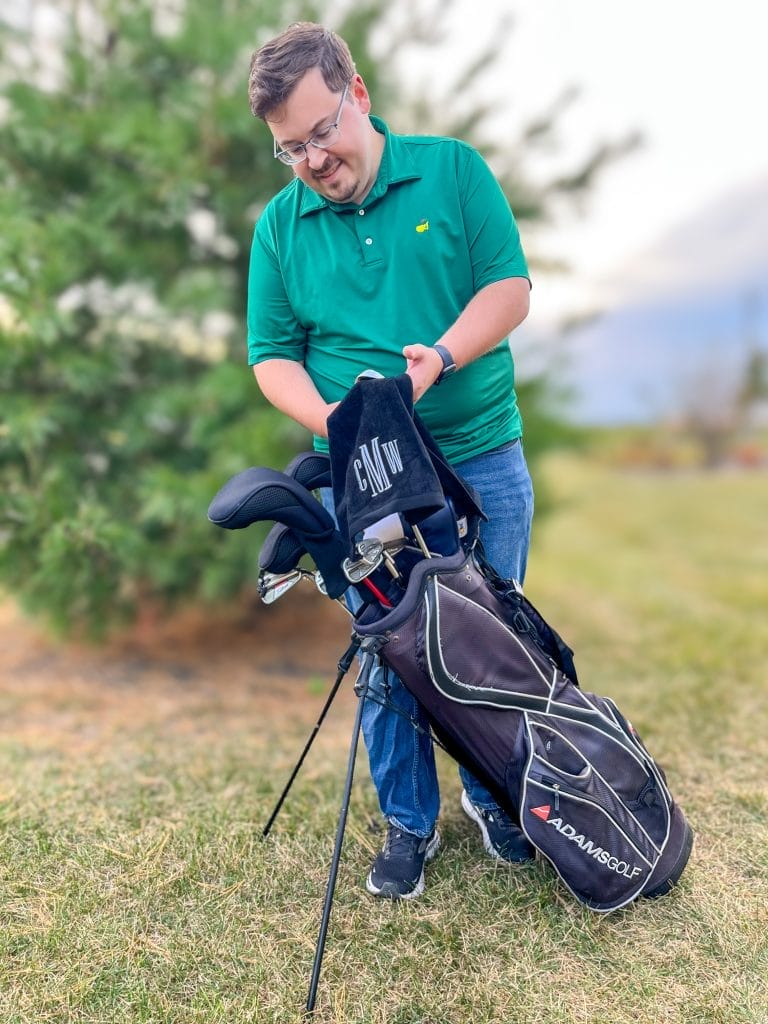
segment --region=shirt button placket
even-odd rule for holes
[[[361,208],[357,212],[359,228],[358,237],[361,248],[363,261],[367,264],[378,263],[381,257],[376,255],[375,242],[374,237],[367,232],[370,231],[371,225],[365,225],[362,219],[366,217],[366,210]],[[367,231],[363,229],[367,228]]]
[[[369,236],[364,239],[365,246],[369,246],[373,244],[373,239]],[[363,217],[365,214],[365,210],[361,208],[358,212],[358,216]]]

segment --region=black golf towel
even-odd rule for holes
[[[400,513],[410,521],[417,521],[444,507],[444,497],[438,476],[418,431],[414,429],[413,392],[411,378],[404,374],[394,378],[363,379],[356,383],[328,420],[329,444],[334,502],[342,536],[351,539],[359,532],[390,513]]]

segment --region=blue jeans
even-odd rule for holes
[[[373,696],[385,696],[423,727],[418,732],[405,717],[369,700],[364,705],[362,726],[372,777],[383,815],[391,823],[422,838],[432,833],[439,813],[440,799],[434,752],[427,719],[416,700],[392,672],[380,667],[371,672],[370,689]],[[456,465],[457,472],[479,492],[488,521],[481,524],[480,538],[489,561],[501,576],[524,582],[533,510],[533,489],[521,442],[517,441]],[[496,808],[497,803],[485,787],[466,770],[459,767],[460,777],[471,801],[482,809]],[[346,599],[353,612],[360,605],[360,598],[349,593]],[[322,495],[325,506],[332,510],[330,491]]]

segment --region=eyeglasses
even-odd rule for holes
[[[351,82],[348,82],[344,89],[336,116],[334,121],[318,129],[315,133],[306,143],[292,145],[278,151],[276,139],[273,139],[273,156],[288,166],[296,165],[304,161],[307,157],[307,147],[311,146],[323,150],[332,146],[339,138],[341,133],[340,124],[344,105]]]

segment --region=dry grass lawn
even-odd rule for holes
[[[444,849],[429,870],[426,896],[409,906],[373,902],[361,884],[382,833],[361,753],[318,1002],[317,1020],[350,1024],[768,1024],[768,688],[766,674],[768,583],[768,478],[756,474],[700,475],[627,474],[560,457],[545,467],[559,510],[537,528],[528,593],[575,648],[583,685],[616,698],[662,764],[697,833],[694,854],[679,887],[667,897],[602,917],[579,907],[542,863],[510,869],[491,864],[458,806],[459,787],[453,765],[442,756]],[[5,602],[0,609],[0,1018],[4,1024],[237,1024],[299,1021],[304,1006],[354,710],[351,681],[344,687],[268,842],[259,833],[315,719],[349,635],[344,612],[306,588],[272,608],[244,608],[226,618],[187,613],[165,622],[147,621],[102,649],[52,642]]]

